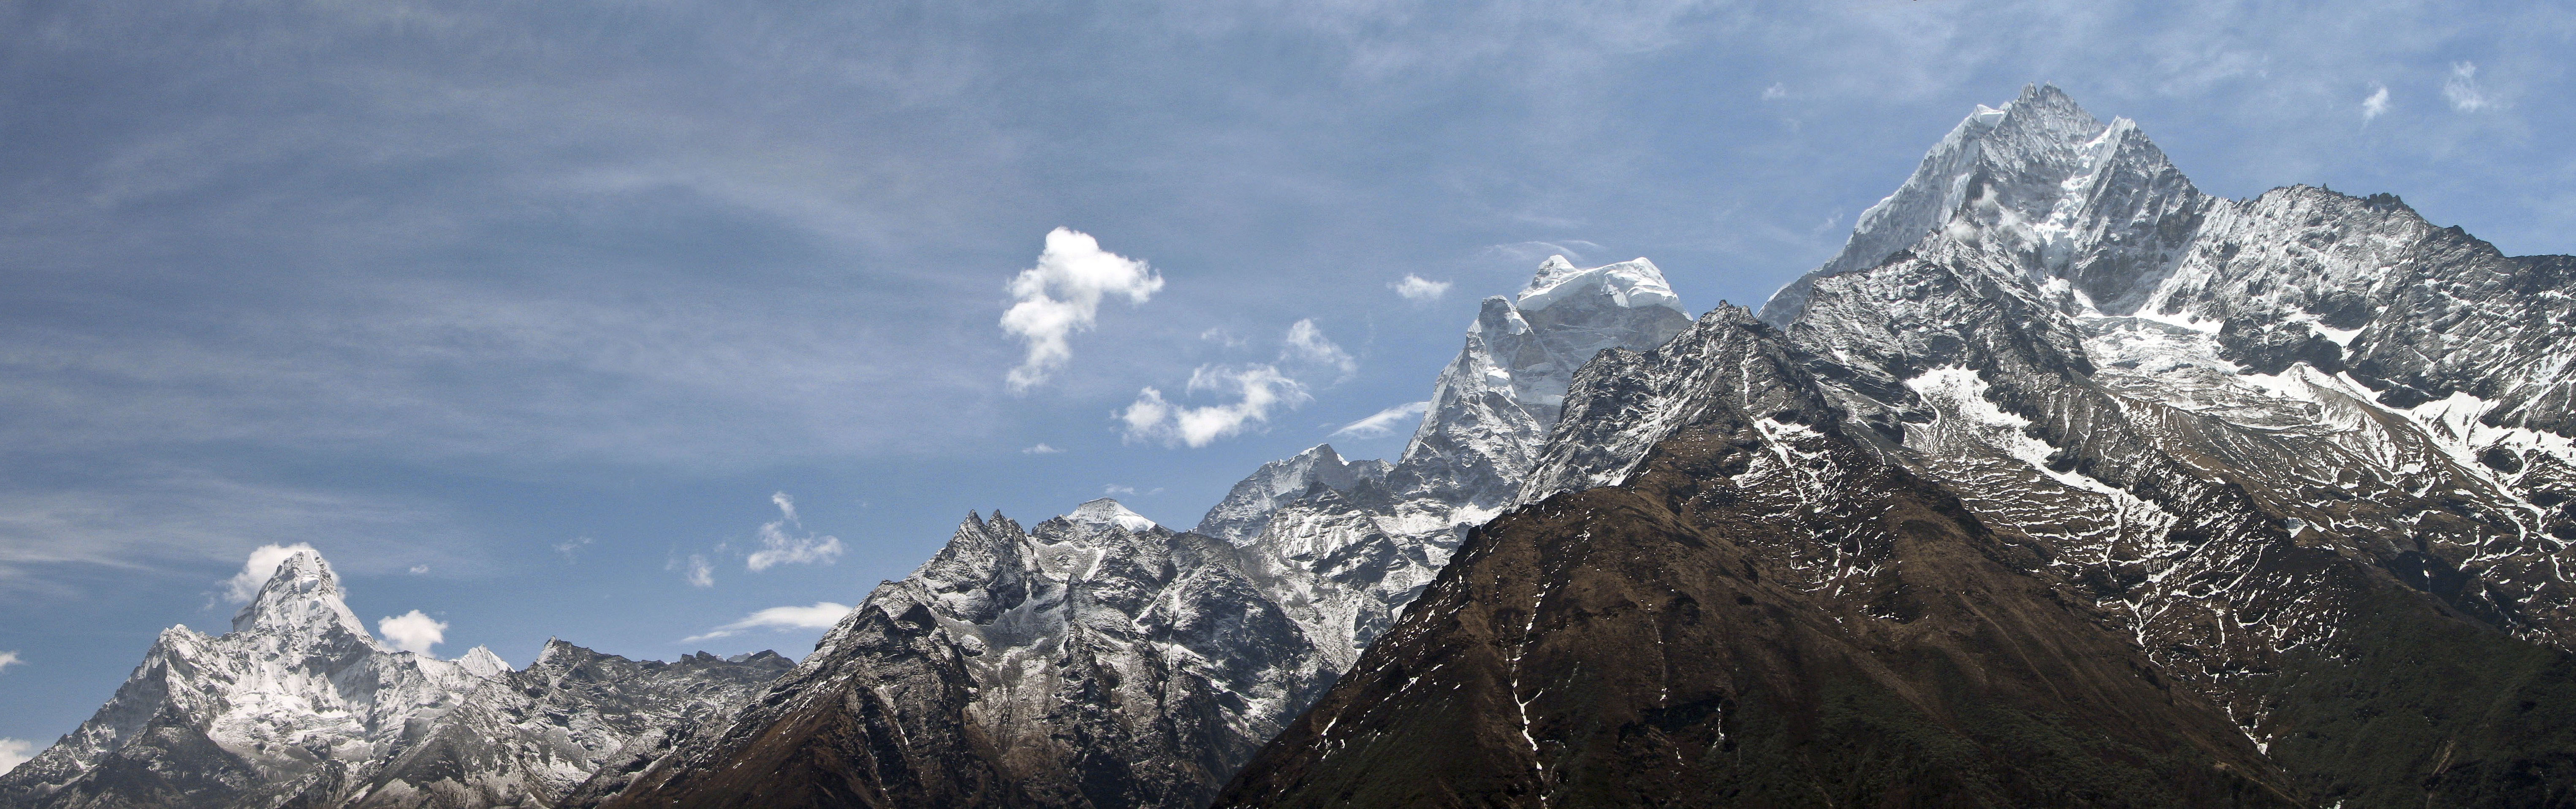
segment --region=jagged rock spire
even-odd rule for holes
[[[1833,259],[1778,291],[1761,309],[1762,320],[1782,328],[1804,311],[1816,280],[1877,266],[1896,253],[1938,238],[1958,219],[1965,233],[2001,226],[2026,231],[2015,234],[2042,264],[2063,264],[2069,254],[2097,253],[2088,266],[2047,266],[2046,273],[2065,277],[2106,305],[2149,267],[2138,266],[2172,247],[2172,232],[2074,232],[2070,224],[2081,218],[2115,228],[2149,221],[2172,231],[2185,232],[2203,198],[2130,119],[2101,122],[2054,85],[2027,85],[2016,99],[1997,109],[1979,105],[1930,150],[1904,184],[1862,214],[1844,248]],[[2128,249],[2106,251],[2069,249],[2075,241],[2127,245]]]
[[[266,629],[301,634],[321,634],[335,628],[372,640],[362,621],[345,605],[345,594],[333,569],[316,551],[302,550],[281,561],[276,570],[253,598],[234,617],[232,627],[236,632]]]

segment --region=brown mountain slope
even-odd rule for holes
[[[1657,447],[1625,484],[1553,497],[1483,527],[1430,590],[1336,687],[1238,776],[1218,806],[2087,805],[2128,806],[2293,805],[2288,782],[2217,709],[2161,676],[2119,626],[2038,571],[2033,551],[1987,531],[1948,494],[1840,435],[1840,421],[1766,329],[1738,310],[1714,313],[1698,327],[1702,365],[1730,372],[1706,380],[1711,404]]]

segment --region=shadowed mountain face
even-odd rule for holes
[[[908,578],[881,586],[802,663],[721,733],[704,735],[641,772],[611,806],[989,806],[1199,807],[1346,668],[1446,564],[1463,531],[1512,503],[1581,364],[1604,348],[1651,348],[1690,324],[1659,272],[1643,259],[1584,270],[1551,258],[1516,299],[1490,297],[1434,388],[1424,421],[1399,462],[1346,461],[1327,445],[1266,465],[1235,486],[1193,532],[1174,533],[1103,499],[1027,530],[1006,519],[970,517],[942,552]]]
[[[947,548],[910,578],[883,586],[723,733],[656,763],[610,806],[1132,806],[1204,804],[1209,790],[1260,744],[1244,727],[1275,727],[1312,699],[1331,678],[1306,636],[1241,573],[1224,544],[1158,527],[1102,499],[1028,531],[1003,517],[970,518]]]
[[[1901,189],[1865,215],[1844,254],[1773,298],[1759,327],[1723,309],[1657,351],[1606,353],[1579,372],[1513,513],[1478,533],[1413,613],[1234,783],[1226,804],[1310,804],[1362,796],[1462,804],[1655,804],[1675,795],[1741,795],[1749,803],[2201,805],[2295,800],[2352,806],[2555,805],[2576,787],[2569,546],[2576,543],[2568,339],[2576,321],[2567,257],[2516,258],[2424,221],[2395,200],[2292,187],[2240,202],[2200,195],[2130,121],[2099,122],[2051,87],[1965,119]],[[1681,595],[1698,621],[1729,605],[1725,629],[1693,637],[1693,665],[1644,662],[1649,647],[1670,659]],[[1437,758],[1435,739],[1473,744],[1476,756]],[[1669,712],[1685,692],[1699,714]]]
[[[1623,484],[1552,497],[1485,525],[1402,623],[1240,777],[1222,805],[1911,805],[2290,805],[2289,783],[2213,705],[2160,676],[2111,615],[2065,595],[2068,585],[2036,567],[2035,549],[1989,532],[1952,496],[1840,435],[1840,420],[1776,336],[1741,310],[1720,310],[1651,363],[1657,371],[1717,367],[1693,420],[1666,436]]]

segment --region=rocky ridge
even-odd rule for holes
[[[1992,739],[1941,699],[1879,709],[1820,736],[1815,692],[1745,683],[1814,665],[1727,641],[1733,683],[1680,667],[1636,672],[1607,639],[1654,631],[1674,591],[1705,601],[1711,574],[1681,560],[1755,544],[1740,578],[1788,588],[1743,595],[1778,619],[1820,628],[1882,688],[1925,696],[1923,641],[1886,642],[1946,621],[1940,599],[1958,591],[1960,554],[1996,560],[2013,572],[1967,593],[2018,591],[2095,616],[2049,632],[1973,614],[2010,649],[2081,643],[2137,664],[2133,678],[2074,677],[2106,695],[2169,681],[2262,755],[2252,762],[2192,729],[2193,747],[2246,780],[2213,794],[2162,775],[2077,802],[2115,804],[2301,801],[2355,805],[2538,805],[2576,785],[2570,733],[2548,718],[2576,709],[2563,558],[2576,532],[2568,485],[2570,258],[2505,256],[2454,228],[2433,228],[2392,196],[2357,198],[2299,186],[2240,201],[2202,195],[2130,121],[2097,121],[2055,88],[2034,86],[2005,108],[1979,108],[1943,139],[1899,191],[1866,213],[1842,254],[1778,294],[1755,321],[1720,311],[1657,352],[1612,352],[1584,368],[1519,500],[1535,529],[1508,518],[1462,548],[1462,559],[1520,559],[1452,565],[1420,607],[1238,780],[1228,801],[1306,803],[1375,783],[1425,784],[1421,802],[1543,805],[1552,796],[1631,804],[1678,785],[1754,791],[1791,787],[1688,751],[1653,762],[1617,757],[1703,733],[1804,752],[1787,774],[1848,760],[1856,744],[1917,762],[1928,748],[1894,751],[1872,740],[1890,720],[1917,714],[1987,750],[2023,746],[2030,762],[2070,755],[2041,736]],[[1980,784],[1931,777],[1939,793],[2013,802],[2070,800],[2009,757],[1946,766]],[[1522,726],[1477,729],[1491,714],[1410,708],[1442,661],[1452,692],[1500,678]],[[1680,719],[1647,711],[1634,688],[1555,689],[1588,661],[1587,675],[1702,689],[1718,708]],[[1455,733],[1523,736],[1472,767],[1447,769],[1392,741]],[[1938,487],[1972,523],[1933,519],[1931,532],[1850,516],[1904,511],[1909,477]],[[1625,579],[1543,560],[1603,558],[1567,543],[1607,534],[1649,562]],[[2050,669],[2045,657],[1993,662],[1935,643],[1938,653],[2002,684]],[[2087,715],[2059,695],[2003,691],[1985,696],[2048,723]],[[1721,716],[1760,697],[1784,736],[1746,739]],[[1908,803],[1937,796],[1889,783],[1829,799]],[[1784,370],[1762,386],[1746,383],[1747,358],[1775,356]],[[2085,766],[2140,773],[2135,757],[2097,749]],[[1738,625],[1751,636],[1809,649],[1797,632]],[[1640,717],[1613,738],[1575,733],[1624,716]],[[2207,727],[2207,716],[2166,715],[2164,731]],[[1823,407],[1776,402],[1777,391],[1812,391]],[[1600,792],[1603,773],[1620,773],[1629,793]],[[1973,539],[1927,556],[1930,536]],[[1606,700],[1575,714],[1565,700]],[[1519,660],[1554,648],[1545,667]]]
[[[1460,353],[1439,378],[1425,419],[1399,462],[1347,461],[1327,445],[1264,466],[1242,481],[1189,533],[1155,526],[1106,498],[1028,529],[1000,516],[969,515],[947,547],[910,577],[882,585],[805,660],[727,728],[654,764],[609,806],[768,806],[923,805],[1196,807],[1205,805],[1239,766],[1328,687],[1445,565],[1462,532],[1511,503],[1578,367],[1604,348],[1652,348],[1689,325],[1659,271],[1643,259],[1585,270],[1552,257],[1517,298],[1486,299]]]

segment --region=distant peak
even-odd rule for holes
[[[1083,503],[1072,512],[1066,515],[1066,519],[1072,522],[1095,525],[1113,525],[1132,532],[1141,532],[1156,527],[1157,523],[1130,510],[1114,499],[1103,497]]]
[[[1561,255],[1551,255],[1543,261],[1538,271],[1538,279],[1543,280],[1554,274],[1566,274],[1580,271],[1567,259]]]
[[[478,645],[454,661],[471,675],[487,680],[496,678],[514,669],[486,646]]]
[[[551,664],[557,666],[569,665],[568,660],[575,661],[597,656],[592,650],[551,636],[544,645],[532,667]]]
[[[2083,133],[2083,138],[2099,132],[2106,125],[2090,113],[2068,94],[2053,85],[2041,84],[2026,86],[2020,96],[2000,111],[2006,113],[2005,118],[2015,119],[2036,130],[2068,135]],[[1990,110],[1980,105],[1977,113],[1972,113],[1972,119],[1985,115]]]
[[[316,550],[298,550],[281,562],[270,578],[272,584],[282,579],[303,578],[316,578],[336,587],[336,574]]]
[[[280,562],[275,571],[254,597],[234,616],[233,629],[239,631],[262,628],[295,630],[320,629],[336,625],[362,637],[372,637],[345,604],[345,595],[332,568],[317,552],[302,549]]]
[[[1613,305],[1623,308],[1664,307],[1679,312],[1683,311],[1679,301],[1659,269],[1649,260],[1642,258],[1586,269],[1577,269],[1559,256],[1552,256],[1539,270],[1530,283],[1518,296],[1517,308],[1523,311],[1538,311],[1563,301],[1589,295],[1605,298]]]

